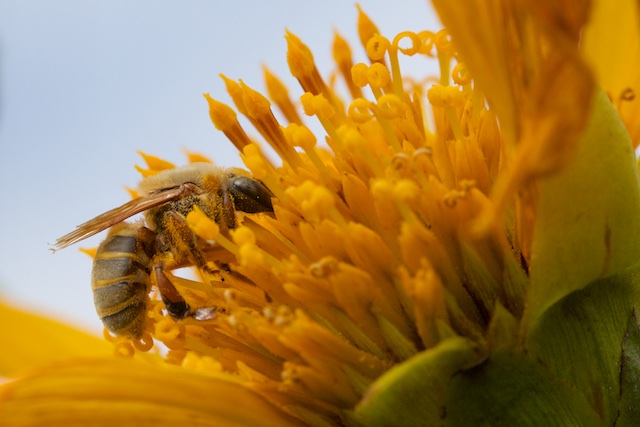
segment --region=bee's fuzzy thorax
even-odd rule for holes
[[[197,163],[192,163],[183,167],[179,168],[162,171],[155,175],[147,177],[140,182],[138,186],[139,192],[143,195],[152,194],[162,190],[179,186],[186,183],[193,183],[199,186],[202,186],[203,177],[210,175],[217,176],[224,170],[214,164],[203,162]]]

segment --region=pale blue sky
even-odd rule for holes
[[[0,189],[3,201],[0,215],[0,296],[22,307],[41,312],[98,334],[103,329],[94,312],[90,287],[91,260],[74,247],[52,255],[47,246],[80,223],[129,200],[124,185],[134,187],[140,178],[132,166],[140,161],[136,149],[159,155],[178,164],[184,163],[183,147],[211,156],[220,165],[242,165],[229,141],[211,125],[202,93],[209,92],[217,99],[229,101],[218,73],[243,80],[255,89],[263,90],[261,64],[265,64],[288,83],[293,96],[302,94],[296,81],[288,75],[284,29],[288,28],[312,48],[321,73],[326,76],[332,69],[330,49],[334,28],[350,41],[358,60],[365,60],[357,39],[355,4],[344,0],[304,1],[160,1],[2,0],[0,7]],[[392,37],[401,30],[440,29],[427,0],[382,1],[362,0],[360,4],[386,36]],[[409,63],[413,74],[425,75],[425,62]],[[97,246],[103,234],[82,243],[87,247]]]

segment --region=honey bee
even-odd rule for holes
[[[207,265],[201,239],[192,232],[186,221],[186,216],[197,206],[224,231],[237,227],[236,211],[248,213],[273,212],[270,190],[261,182],[252,178],[244,170],[219,168],[209,163],[193,163],[183,167],[164,171],[142,180],[138,187],[140,197],[102,214],[80,225],[73,231],[56,240],[54,251],[65,248],[109,228],[108,235],[97,249],[92,270],[92,288],[96,310],[106,328],[115,335],[136,339],[142,337],[152,274],[168,313],[177,320],[191,316],[197,319],[206,319],[213,316],[215,307],[192,310],[164,272],[184,265],[193,265],[206,271],[212,271]],[[144,223],[132,223],[124,221],[137,213],[144,213]]]

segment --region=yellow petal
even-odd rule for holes
[[[503,25],[506,19],[505,10],[498,1],[469,1],[462,4],[445,0],[433,0],[433,4],[440,18],[450,33],[456,46],[475,79],[489,100],[491,106],[497,113],[500,118],[502,127],[507,127],[507,132],[512,133],[515,127],[517,108],[517,102],[514,91],[510,90],[511,85],[507,83],[511,81],[513,77],[511,73],[509,60],[508,27]]]
[[[567,1],[558,5],[551,0],[532,2],[511,2],[499,0],[483,0],[467,1],[464,5],[446,0],[433,0],[434,5],[475,81],[487,98],[491,109],[496,112],[507,143],[507,172],[496,184],[493,195],[497,213],[502,213],[508,201],[534,179],[556,172],[569,162],[587,118],[593,87],[592,75],[577,52],[577,33],[588,11],[588,5]],[[495,218],[483,218],[483,226]]]
[[[638,22],[639,12],[638,2],[630,0],[600,0],[594,2],[592,17],[583,32],[581,47],[582,52],[592,68],[599,84],[607,94],[620,114],[630,134],[634,147],[640,145],[640,123],[637,119],[640,109],[640,76],[638,72],[640,65],[640,26]]]
[[[31,368],[41,365],[74,357],[107,357],[113,354],[113,345],[104,340],[50,319],[13,308],[0,302],[0,331],[0,342],[2,342],[2,351],[0,351],[0,375],[7,376],[15,376]]]
[[[0,418],[4,427],[19,426],[144,426],[148,425],[199,426],[283,426],[296,425],[293,419],[258,395],[233,379],[230,375],[203,375],[168,365],[152,365],[129,360],[111,359],[61,363],[51,366],[25,378],[5,385],[0,390]]]

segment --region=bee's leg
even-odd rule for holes
[[[215,316],[217,307],[205,307],[192,310],[188,304],[165,273],[165,266],[162,261],[154,265],[153,270],[157,287],[168,312],[174,320],[180,320],[190,316],[198,320],[208,320]]]
[[[236,228],[237,224],[234,199],[228,190],[220,193],[221,199],[222,200],[221,207],[220,217],[218,223],[222,226],[220,231],[224,231]]]
[[[190,260],[196,266],[211,274],[217,274],[216,270],[210,268],[207,264],[204,254],[197,244],[197,238],[191,230],[188,225],[185,218],[177,212],[170,211],[165,213],[164,220],[164,224],[169,233],[167,233],[171,239],[171,244],[176,248],[178,252]]]
[[[165,267],[163,263],[159,263],[153,266],[153,271],[155,275],[155,281],[163,301],[169,314],[176,320],[182,319],[188,316],[190,311],[190,307],[164,272]]]

